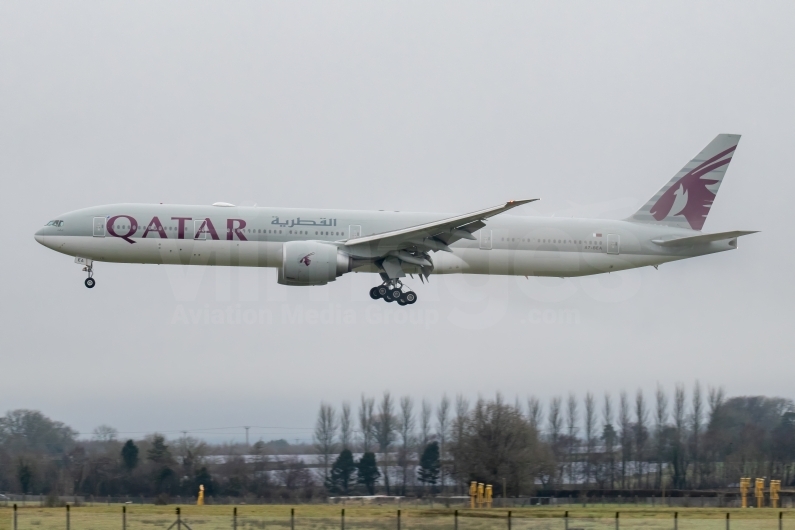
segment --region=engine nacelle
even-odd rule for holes
[[[324,243],[308,241],[293,241],[283,244],[282,264],[278,274],[278,283],[285,285],[324,285],[351,270],[351,258],[333,245]]]

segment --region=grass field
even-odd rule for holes
[[[615,513],[620,510],[619,529],[668,530],[688,530],[723,530],[727,529],[726,514],[730,513],[729,530],[777,530],[779,526],[779,512],[783,512],[781,530],[795,530],[795,510],[690,508],[666,508],[607,506],[569,507],[568,530],[614,530],[616,526]],[[237,530],[291,529],[291,509],[295,510],[294,529],[299,530],[329,530],[342,528],[341,505],[312,504],[308,505],[238,505]],[[69,511],[70,530],[122,530],[122,505],[103,505],[90,507],[74,507]],[[181,506],[182,530],[233,530],[232,505],[199,506]],[[552,507],[511,508],[511,530],[566,530],[565,508]],[[397,506],[360,506],[345,505],[345,530],[384,529],[397,529]],[[454,509],[419,507],[401,506],[400,530],[425,529],[455,529]],[[175,506],[127,505],[126,530],[165,530],[176,521]],[[17,530],[66,530],[66,508],[23,507],[17,511]],[[459,509],[458,530],[508,529],[508,509],[477,510]],[[9,507],[0,507],[0,530],[13,530],[13,510]],[[674,520],[674,512],[678,512],[678,521]]]

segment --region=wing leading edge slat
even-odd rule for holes
[[[484,220],[519,206],[539,199],[524,200],[510,201],[504,204],[478,211],[424,224],[383,233],[350,239],[343,244],[356,255],[366,255],[373,257],[380,255],[384,255],[393,250],[398,250],[409,244],[422,244],[423,241],[428,243],[426,246],[433,250],[441,250],[448,245],[467,235],[455,232],[460,230],[471,233],[485,226]]]

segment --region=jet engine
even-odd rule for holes
[[[283,244],[282,265],[278,273],[278,283],[285,285],[324,285],[351,270],[352,262],[350,257],[333,245],[319,242],[305,241],[291,241]]]

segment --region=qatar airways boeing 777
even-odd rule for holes
[[[702,233],[702,228],[739,141],[740,135],[720,134],[632,216],[623,220],[579,219],[498,215],[538,199],[517,200],[463,215],[400,212],[240,207],[221,202],[208,206],[129,204],[116,204],[86,208],[61,215],[36,232],[35,239],[44,246],[70,256],[87,271],[86,287],[93,288],[95,262],[266,267],[278,268],[278,283],[293,286],[324,285],[349,272],[379,273],[382,282],[370,290],[370,297],[404,305],[416,303],[417,295],[400,280],[416,273],[424,282],[432,274],[482,274],[569,277],[619,271],[735,249],[738,237],[755,232],[749,231]]]

